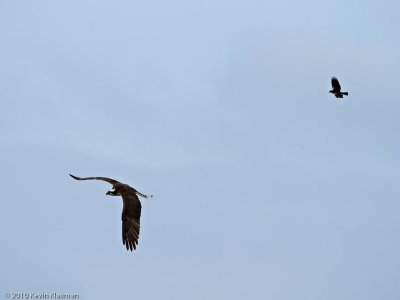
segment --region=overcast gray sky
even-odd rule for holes
[[[400,162],[398,74],[400,67],[400,4],[396,1],[227,1],[196,1],[0,1],[0,54],[0,179],[1,185],[0,218],[0,298],[7,293],[78,293],[81,299],[198,299],[351,300],[400,299],[399,170]],[[126,252],[121,239],[121,199],[104,195],[110,186],[103,182],[76,182],[67,173],[82,176],[108,176],[129,184],[144,193],[155,194],[152,200],[143,200],[141,235],[137,252]],[[328,93],[332,75],[337,76],[350,96],[339,101]]]

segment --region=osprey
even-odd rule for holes
[[[154,197],[151,195],[145,195],[139,192],[135,189],[126,184],[121,183],[116,180],[104,177],[88,177],[82,178],[69,174],[73,178],[77,180],[100,180],[105,181],[112,184],[113,188],[111,190],[107,191],[106,195],[115,196],[122,196],[123,201],[122,220],[122,237],[123,243],[126,247],[126,249],[131,251],[136,248],[138,242],[140,227],[141,203],[138,196],[146,198]]]
[[[339,82],[337,78],[333,76],[331,80],[332,88],[329,92],[334,94],[336,98],[343,98],[343,94],[344,95],[348,96],[348,92],[341,92],[341,87]]]

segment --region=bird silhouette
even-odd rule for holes
[[[126,247],[126,249],[131,251],[136,248],[138,243],[140,228],[140,224],[141,210],[142,206],[138,196],[146,198],[154,197],[151,195],[146,195],[139,192],[137,190],[126,184],[124,184],[116,180],[104,177],[87,177],[83,178],[68,174],[73,178],[77,180],[98,180],[105,181],[111,184],[113,188],[111,190],[107,191],[106,195],[115,196],[121,196],[123,200],[122,221],[122,237],[123,243]]]
[[[332,88],[329,92],[335,95],[336,98],[343,98],[343,94],[344,95],[348,96],[348,92],[341,92],[341,87],[339,82],[337,78],[333,76],[331,80]]]

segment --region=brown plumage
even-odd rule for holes
[[[152,195],[145,195],[139,192],[135,189],[126,184],[121,183],[116,180],[104,177],[88,177],[82,178],[69,174],[73,178],[77,180],[100,180],[105,181],[113,185],[113,189],[107,192],[106,195],[117,196],[121,196],[123,200],[122,221],[122,237],[123,243],[126,247],[127,250],[131,250],[131,251],[137,247],[140,229],[141,203],[138,196],[146,198],[152,197]]]
[[[333,76],[331,79],[332,88],[329,92],[335,95],[336,98],[343,98],[343,94],[344,95],[348,96],[348,92],[341,92],[341,87],[339,82],[337,78]]]

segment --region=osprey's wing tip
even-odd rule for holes
[[[69,174],[71,177],[77,180],[79,180],[79,177],[75,176],[71,174]]]

